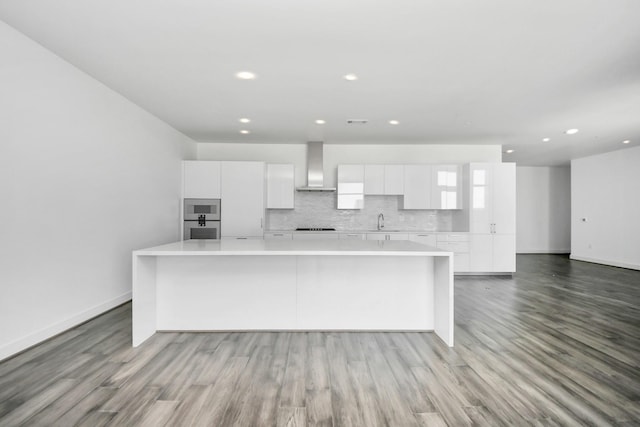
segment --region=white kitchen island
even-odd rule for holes
[[[453,346],[453,276],[452,253],[409,241],[354,241],[350,240],[298,241],[263,240],[187,240],[133,252],[133,346],[138,346],[157,331],[325,330],[434,331],[448,346]]]

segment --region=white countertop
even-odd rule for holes
[[[271,240],[250,239],[246,240],[187,240],[134,251],[133,254],[137,256],[187,256],[200,255],[204,256],[215,255],[333,255],[418,256],[452,256],[452,252],[445,251],[429,246],[409,241],[332,240]]]

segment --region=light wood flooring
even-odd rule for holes
[[[518,255],[518,273],[513,277],[478,277],[456,278],[456,347],[448,348],[432,333],[338,333],[334,332],[224,333],[158,333],[139,348],[131,348],[131,304],[126,304],[10,359],[0,363],[0,426],[201,426],[467,426],[640,425],[640,272],[573,261],[558,255]]]

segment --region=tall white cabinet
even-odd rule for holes
[[[221,165],[221,238],[262,238],[263,234],[265,209],[265,163],[252,161],[235,161],[231,162],[223,161]]]
[[[516,179],[514,163],[472,163],[468,165],[469,187],[470,264],[470,271],[481,272],[510,273],[515,272],[515,255]]]

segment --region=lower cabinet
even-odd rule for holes
[[[335,239],[339,239],[339,233],[331,232],[333,233],[320,233],[314,232],[312,233],[299,233],[293,234],[293,240],[316,240]]]
[[[410,234],[409,236],[409,240],[412,241],[430,246],[436,247],[437,243],[436,244],[437,240],[436,234],[417,233],[415,234]]]
[[[367,233],[366,240],[409,240],[409,234],[405,233]]]
[[[365,240],[365,234],[363,233],[342,233],[339,235],[339,239],[344,240]]]
[[[514,234],[474,234],[470,234],[470,254],[469,263],[470,271],[475,272],[508,273],[513,273],[516,269],[516,261],[515,257],[516,247],[516,240]]]
[[[440,249],[446,250],[454,253],[454,272],[470,272],[470,250],[469,235],[465,233],[453,233],[451,234],[437,234],[437,247]]]

